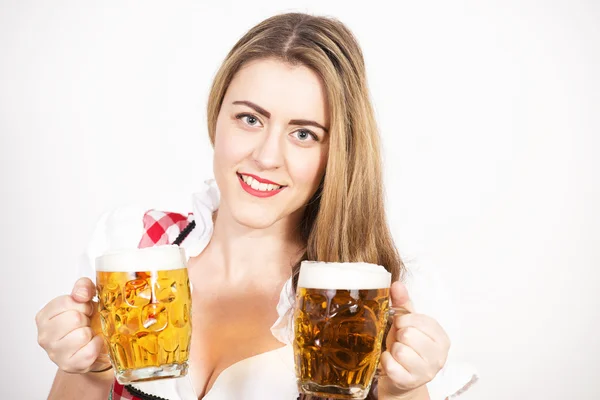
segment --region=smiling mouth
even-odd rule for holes
[[[278,191],[286,187],[285,185],[279,185],[273,182],[263,180],[257,177],[239,173],[237,173],[239,179],[252,189],[256,191],[263,192],[267,193],[270,192]]]

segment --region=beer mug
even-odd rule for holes
[[[96,280],[98,299],[98,309],[102,327],[102,331],[117,381],[121,384],[184,376],[187,372],[191,337],[191,294],[183,249],[171,245],[128,250],[106,254],[96,259]]]
[[[387,325],[389,310],[389,289],[391,282],[391,274],[382,266],[364,263],[329,263],[304,261],[301,265],[297,289],[294,317],[294,350],[296,374],[299,391],[305,394],[328,398],[349,399],[363,399],[367,396],[373,378],[378,366],[383,336]]]

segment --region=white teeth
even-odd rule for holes
[[[281,188],[281,186],[272,184],[262,183],[259,182],[255,179],[251,177],[246,175],[240,174],[244,182],[255,190],[264,191],[269,191],[276,190]]]

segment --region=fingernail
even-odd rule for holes
[[[80,287],[75,291],[74,295],[82,299],[87,299],[87,298],[89,295],[88,289],[84,287]]]

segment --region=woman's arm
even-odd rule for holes
[[[96,373],[90,372],[83,374],[73,374],[67,373],[59,369],[56,375],[47,400],[78,400],[82,399],[91,400],[104,400],[108,399],[109,393],[114,377],[112,369],[104,372]]]
[[[385,388],[380,385],[378,395],[379,400],[430,400],[429,392],[428,391],[426,385],[424,385],[418,388],[399,396],[395,396],[389,395],[385,392]]]

